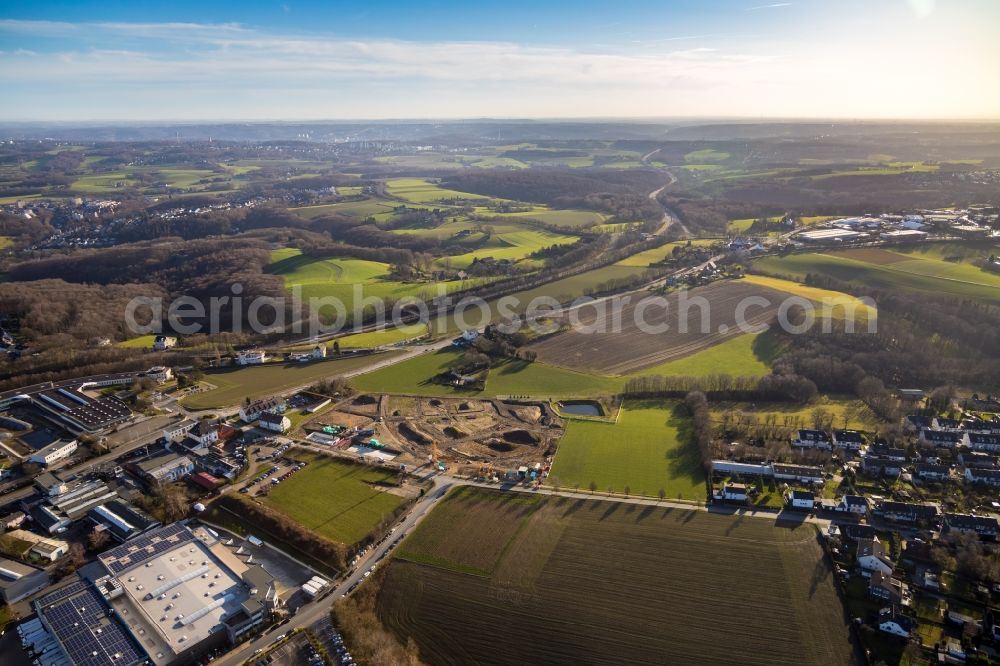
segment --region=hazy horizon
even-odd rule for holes
[[[445,2],[420,4],[386,1],[365,4],[294,2],[280,3],[172,3],[167,7],[145,7],[113,2],[11,2],[0,13],[0,84],[8,91],[1,122],[263,122],[496,119],[597,120],[717,119],[762,120],[989,120],[1000,118],[1000,89],[989,84],[1000,78],[1000,48],[993,33],[1000,22],[1000,4],[984,0],[886,0],[882,2],[801,0],[774,2],[730,0],[605,3],[536,3],[514,0],[497,7]]]

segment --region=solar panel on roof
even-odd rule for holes
[[[101,595],[87,583],[80,581],[39,599],[39,607],[53,634],[74,666],[104,666],[111,664],[126,666],[139,663],[146,658],[144,651],[139,647],[121,624],[114,618]]]

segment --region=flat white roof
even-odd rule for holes
[[[207,638],[225,617],[237,612],[249,595],[248,587],[214,555],[209,544],[202,541],[200,533],[197,540],[188,540],[150,560],[117,575],[125,593],[112,602],[156,665],[170,662],[176,655]]]

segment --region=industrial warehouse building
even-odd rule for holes
[[[142,535],[98,556],[104,574],[60,588],[33,602],[39,618],[21,629],[22,636],[30,632],[31,640],[25,639],[34,654],[44,651],[39,666],[97,666],[101,664],[132,666],[145,662],[160,666],[193,662],[208,651],[239,640],[262,625],[271,611],[280,604],[274,580],[261,566],[243,561],[225,546],[212,531],[176,523]]]

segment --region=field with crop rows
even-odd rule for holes
[[[770,520],[733,518],[674,508],[508,494],[463,488],[447,498],[401,546],[398,557],[390,562],[377,599],[377,614],[385,625],[403,639],[414,638],[426,663],[579,664],[581,654],[591,664],[659,664],[764,663],[782,666],[852,664],[853,654],[846,621],[812,526],[777,527]]]

